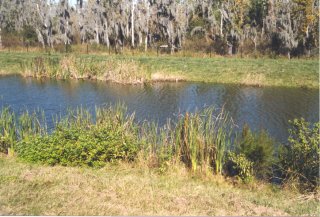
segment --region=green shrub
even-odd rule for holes
[[[236,152],[242,154],[249,160],[253,163],[253,167],[254,173],[257,177],[261,178],[265,178],[267,176],[271,175],[272,170],[272,166],[275,160],[274,155],[275,150],[274,146],[274,142],[267,133],[267,132],[263,130],[256,134],[253,134],[247,125],[245,125],[242,130],[242,134],[236,145]]]
[[[295,119],[289,122],[291,125],[291,129],[289,129],[290,135],[288,139],[288,144],[282,146],[279,157],[280,162],[280,166],[282,170],[285,180],[289,180],[294,179],[298,180],[302,189],[313,189],[319,186],[319,167],[320,163],[319,156],[320,153],[319,134],[320,123],[315,123],[312,128],[309,123],[303,119]]]
[[[247,159],[245,155],[241,153],[239,154],[237,154],[233,152],[228,152],[227,157],[226,169],[227,175],[239,177],[242,181],[246,183],[251,181],[253,178],[253,162]]]
[[[120,159],[131,160],[133,161],[138,151],[137,139],[132,135],[127,135],[121,128],[112,128],[109,126],[93,125],[86,128],[74,127],[58,129],[50,135],[33,137],[22,141],[17,144],[17,150],[18,156],[30,162],[36,162],[45,163],[50,165],[77,166],[82,166],[99,167],[103,166],[106,162]]]

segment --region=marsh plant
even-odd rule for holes
[[[201,112],[197,112],[193,114],[187,113],[183,116],[180,116],[175,129],[175,140],[176,150],[180,155],[183,162],[194,171],[200,170],[206,173],[209,171],[214,172],[217,174],[222,174],[222,168],[225,158],[225,154],[230,144],[230,136],[232,132],[232,122],[228,115],[223,110],[215,116],[213,108],[209,108]]]
[[[0,152],[5,153],[14,154],[15,147],[18,141],[24,140],[37,135],[45,135],[47,132],[46,122],[45,117],[43,112],[39,111],[35,111],[30,115],[28,111],[24,112],[18,117],[15,114],[9,107],[4,107],[0,112]]]
[[[135,61],[128,59],[107,58],[105,59],[96,59],[88,57],[76,57],[72,55],[67,55],[60,58],[56,57],[36,57],[28,61],[23,61],[20,63],[20,67],[25,77],[46,78],[67,79],[71,78],[78,79],[91,79],[117,82],[118,83],[142,83],[149,79],[150,77],[144,68]]]
[[[246,125],[243,129],[241,136],[235,138],[233,133],[234,125],[231,117],[222,109],[207,108],[201,111],[181,114],[173,121],[168,119],[166,124],[160,128],[155,122],[136,122],[134,114],[128,114],[126,107],[122,104],[107,107],[96,107],[93,112],[85,108],[69,109],[65,116],[54,117],[54,127],[51,131],[47,129],[44,113],[39,111],[31,113],[25,112],[18,116],[9,108],[3,108],[0,114],[0,151],[6,154],[16,154],[22,159],[27,161],[52,165],[97,167],[105,166],[108,162],[121,161],[130,162],[143,159],[145,165],[158,168],[160,172],[166,172],[172,165],[183,163],[193,174],[216,174],[236,177],[245,182],[249,182],[256,178],[268,180],[273,176],[273,167],[278,166],[285,181],[295,180],[302,185],[303,189],[315,189],[319,182],[318,166],[319,162],[319,124],[315,124],[312,129],[305,120],[296,120],[292,122],[293,127],[290,131],[289,144],[281,145],[280,152],[276,151],[274,142],[265,131],[253,133]]]
[[[16,129],[15,114],[8,108],[3,108],[0,114],[0,151],[4,153],[6,153],[10,152],[11,149],[13,149],[15,141],[16,141],[17,134]]]

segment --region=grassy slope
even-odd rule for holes
[[[151,74],[158,73],[165,75],[170,75],[184,78],[189,81],[200,81],[218,83],[231,83],[253,85],[278,86],[285,86],[319,88],[319,83],[318,60],[296,59],[289,60],[285,59],[260,59],[215,57],[211,58],[163,56],[127,56],[111,56],[121,59],[132,59],[138,62]],[[5,73],[17,73],[20,69],[20,62],[30,60],[35,57],[48,54],[34,53],[17,53],[0,52],[0,72]],[[98,61],[110,57],[107,55],[91,55],[77,54],[77,56],[94,59]],[[63,54],[54,54],[50,57],[61,57]]]
[[[198,178],[193,177],[181,168],[173,168],[164,175],[160,175],[155,170],[151,170],[142,164],[132,165],[122,164],[109,166],[99,170],[81,168],[51,167],[32,165],[18,162],[17,159],[0,157],[0,214],[39,215],[278,215],[300,215],[304,214],[317,215],[318,202],[314,199],[305,200],[301,199],[299,194],[284,190],[279,190],[268,185],[255,185],[250,188],[236,187],[216,177]]]

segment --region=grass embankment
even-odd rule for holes
[[[282,58],[277,59],[261,58],[257,59],[249,58],[215,57],[188,57],[161,55],[159,57],[152,55],[122,55],[94,54],[70,54],[67,58],[64,54],[54,53],[50,55],[44,53],[0,52],[0,68],[2,73],[17,73],[39,77],[46,77],[67,78],[71,77],[78,78],[86,78],[104,80],[111,80],[122,83],[140,83],[150,81],[176,81],[178,80],[236,84],[259,86],[275,86],[298,87],[319,88],[318,60],[314,59],[295,59],[289,60]],[[42,57],[41,61],[38,57]]]
[[[129,163],[110,164],[101,169],[63,167],[59,166],[51,167],[18,162],[17,158],[0,157],[0,214],[5,215],[220,215],[272,215],[276,216],[289,215],[318,215],[318,203],[316,199],[287,190],[280,189],[275,186],[259,184],[248,186],[235,186],[216,176],[198,177],[191,174],[182,166],[171,167],[166,173],[161,174],[155,169],[149,169],[143,162],[134,164]]]

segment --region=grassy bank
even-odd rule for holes
[[[277,149],[275,141],[265,132],[253,133],[246,126],[239,137],[232,137],[233,121],[223,110],[208,108],[198,112],[181,114],[175,122],[168,120],[166,126],[160,127],[151,122],[136,123],[133,115],[127,114],[124,105],[96,108],[94,113],[82,108],[71,110],[63,117],[54,117],[54,131],[48,131],[44,114],[40,111],[32,113],[27,112],[17,115],[8,108],[3,108],[0,113],[0,214],[67,215],[223,215],[317,215],[319,195],[319,124],[311,126],[303,120],[293,120],[288,144],[281,144]],[[281,182],[276,185],[269,181],[275,178]]]
[[[220,83],[226,83],[259,86],[277,86],[298,87],[319,88],[318,60],[314,59],[274,59],[262,58],[258,59],[248,58],[214,57],[188,57],[161,55],[158,57],[154,55],[122,55],[94,54],[73,54],[66,57],[62,54],[57,53],[49,54],[33,52],[28,53],[20,52],[0,52],[0,69],[1,73],[18,73],[36,77],[77,78],[86,78],[104,80],[112,80],[121,83],[140,83],[148,81],[174,81],[181,80]],[[38,57],[42,57],[40,63]]]
[[[214,176],[198,177],[191,174],[182,166],[171,167],[165,174],[160,174],[157,170],[146,167],[145,162],[109,164],[101,169],[76,168],[56,166],[52,167],[23,163],[14,158],[0,157],[0,214],[5,215],[220,215],[271,215],[275,216],[292,215],[318,215],[319,208],[318,201],[313,195],[302,195],[291,190],[280,189],[276,186],[261,184],[254,184],[249,186],[235,185],[220,177]]]

